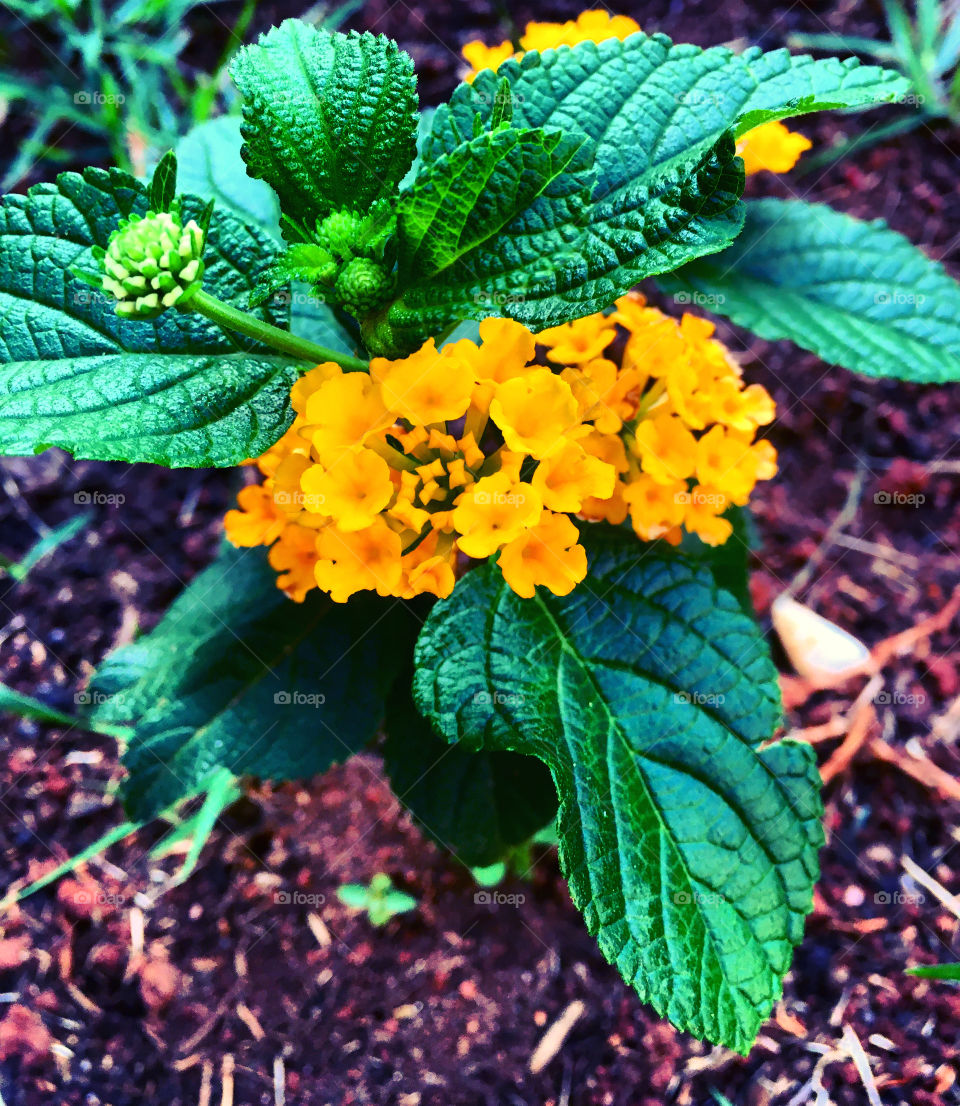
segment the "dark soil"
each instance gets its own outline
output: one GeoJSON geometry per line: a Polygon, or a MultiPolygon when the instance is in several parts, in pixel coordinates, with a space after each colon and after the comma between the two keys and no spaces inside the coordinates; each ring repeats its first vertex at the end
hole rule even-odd
{"type": "MultiPolygon", "coordinates": [[[[868,747],[825,788],[828,840],[815,908],[778,1009],[748,1059],[706,1047],[657,1020],[604,962],[569,901],[552,852],[500,890],[523,901],[494,907],[478,904],[470,874],[415,831],[384,783],[378,758],[366,755],[309,784],[259,788],[230,809],[188,882],[156,896],[178,858],[147,861],[154,830],[116,846],[75,880],[40,893],[0,919],[0,1050],[0,1094],[6,1106],[158,1103],[175,1106],[220,1102],[225,1081],[237,1106],[275,1103],[278,1079],[289,1103],[409,1106],[660,1106],[708,1106],[715,1088],[737,1106],[861,1105],[868,1094],[840,1039],[848,1025],[868,1054],[883,1106],[959,1104],[960,991],[904,975],[904,968],[960,956],[957,910],[903,875],[902,857],[911,858],[949,891],[960,894],[960,804],[875,757],[868,747]],[[418,899],[418,909],[378,930],[337,903],[335,888],[382,870],[418,899]],[[530,1074],[528,1060],[543,1032],[575,1000],[585,1011],[542,1073],[530,1074]],[[280,889],[300,891],[300,903],[277,903],[280,889]]],[[[776,392],[781,475],[754,500],[760,540],[752,586],[760,614],[817,550],[859,471],[863,484],[853,521],[826,554],[802,598],[873,645],[941,611],[960,580],[960,388],[927,389],[854,378],[786,345],[769,345],[722,326],[722,335],[742,355],[748,376],[776,392]],[[894,491],[914,496],[915,506],[889,506],[894,491]]],[[[40,529],[90,509],[91,525],[17,584],[0,583],[0,680],[68,711],[92,669],[110,649],[156,622],[179,589],[213,556],[236,480],[232,474],[73,462],[51,454],[0,466],[0,552],[15,559],[34,542],[40,529]]],[[[0,718],[0,884],[38,875],[122,820],[110,796],[120,773],[110,741],[0,718]]],[[[960,217],[956,132],[925,127],[819,174],[751,184],[754,189],[806,195],[860,216],[882,216],[935,256],[956,264],[960,217]]],[[[958,775],[959,620],[889,664],[876,725],[891,748],[958,775]]],[[[622,5],[648,28],[704,45],[737,39],[777,47],[796,29],[878,33],[878,4],[786,5],[779,11],[759,3],[622,5]]],[[[407,4],[373,0],[354,24],[393,35],[416,56],[430,102],[454,86],[459,45],[478,34],[492,41],[510,29],[495,3],[407,4]]],[[[863,681],[842,692],[801,693],[789,682],[790,729],[817,727],[847,710],[863,681]]],[[[802,121],[817,146],[880,120],[879,114],[802,121]]],[[[572,4],[515,5],[515,21],[573,16],[572,4]]],[[[264,4],[257,25],[294,13],[291,6],[264,4]]],[[[826,763],[838,742],[816,745],[826,763]]]]}

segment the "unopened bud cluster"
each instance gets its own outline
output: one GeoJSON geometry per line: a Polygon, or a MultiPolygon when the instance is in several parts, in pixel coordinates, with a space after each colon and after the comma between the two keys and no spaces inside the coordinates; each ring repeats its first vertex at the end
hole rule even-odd
{"type": "Polygon", "coordinates": [[[117,313],[125,317],[154,318],[166,309],[184,301],[199,289],[204,269],[203,260],[204,232],[194,219],[183,225],[177,211],[163,212],[148,211],[143,217],[134,215],[122,222],[110,240],[102,260],[104,272],[102,288],[115,297],[117,313]]]}

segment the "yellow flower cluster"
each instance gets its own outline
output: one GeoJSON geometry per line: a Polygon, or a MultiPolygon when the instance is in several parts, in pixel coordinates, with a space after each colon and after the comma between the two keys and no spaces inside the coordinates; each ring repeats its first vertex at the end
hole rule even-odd
{"type": "MultiPolygon", "coordinates": [[[[565,45],[572,46],[585,41],[601,42],[610,38],[624,39],[641,29],[638,23],[628,16],[614,16],[603,10],[590,10],[582,13],[576,20],[562,23],[530,22],[519,40],[520,51],[516,52],[509,40],[490,47],[477,39],[463,46],[462,54],[471,67],[466,79],[471,82],[482,69],[496,70],[507,58],[518,57],[528,50],[540,51],[565,45]]],[[[756,127],[742,136],[736,150],[743,159],[747,176],[763,170],[783,173],[792,169],[803,152],[811,147],[811,143],[805,136],[787,129],[782,123],[774,121],[756,127]]]]}
{"type": "Polygon", "coordinates": [[[773,401],[760,385],[744,387],[739,369],[712,335],[712,323],[687,315],[677,322],[631,294],[618,300],[612,315],[596,314],[534,336],[516,321],[488,318],[479,325],[480,343],[464,339],[437,349],[432,339],[406,359],[371,361],[369,376],[326,363],[308,372],[292,389],[295,422],[283,438],[256,462],[266,480],[244,488],[225,521],[229,540],[240,546],[268,545],[280,588],[297,601],[316,586],[340,601],[363,589],[409,598],[424,592],[446,597],[468,559],[495,556],[507,582],[520,596],[531,597],[537,585],[565,595],[586,575],[586,556],[571,516],[620,524],[628,517],[640,538],[679,541],[684,527],[713,545],[725,541],[733,528],[722,515],[731,504],[745,504],[757,480],[770,478],[776,469],[773,447],[755,439],[756,429],[774,418],[773,401]],[[616,361],[607,355],[614,345],[623,352],[616,361]]]}

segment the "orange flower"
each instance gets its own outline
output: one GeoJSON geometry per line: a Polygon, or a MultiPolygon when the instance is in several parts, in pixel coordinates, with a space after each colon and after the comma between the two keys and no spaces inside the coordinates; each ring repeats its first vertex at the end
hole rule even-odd
{"type": "Polygon", "coordinates": [[[542,585],[555,594],[566,595],[586,576],[587,568],[586,552],[579,542],[579,531],[567,516],[544,511],[536,525],[522,533],[503,548],[497,561],[509,586],[521,597],[530,598],[534,596],[536,586],[542,585]]]}

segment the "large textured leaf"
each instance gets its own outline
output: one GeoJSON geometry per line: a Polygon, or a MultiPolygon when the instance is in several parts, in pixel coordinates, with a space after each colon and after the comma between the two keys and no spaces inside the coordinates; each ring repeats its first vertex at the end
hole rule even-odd
{"type": "Polygon", "coordinates": [[[599,533],[587,540],[593,547],[589,577],[566,599],[543,593],[528,601],[513,595],[492,563],[467,575],[448,599],[434,607],[418,643],[415,697],[442,734],[470,749],[513,750],[537,756],[549,765],[560,796],[560,858],[574,898],[604,954],[645,999],[682,1029],[744,1052],[778,995],[809,909],[822,835],[816,769],[810,747],[789,742],[763,747],[780,719],[776,675],[758,630],[704,568],[599,533]]]}
{"type": "MultiPolygon", "coordinates": [[[[244,223],[253,225],[281,244],[279,204],[275,193],[266,183],[248,176],[241,152],[243,143],[238,116],[225,116],[197,125],[182,139],[177,148],[181,189],[215,202],[219,211],[229,210],[244,223]]],[[[305,285],[295,284],[288,291],[278,294],[276,304],[289,304],[289,328],[292,333],[335,351],[356,355],[359,351],[330,308],[314,290],[305,285]]]]}
{"type": "Polygon", "coordinates": [[[410,679],[408,674],[399,680],[388,702],[386,721],[387,738],[383,751],[385,767],[397,797],[429,836],[469,866],[488,865],[504,858],[512,848],[524,842],[556,817],[557,797],[548,769],[538,759],[509,752],[471,752],[447,743],[437,736],[410,699],[410,679]]]}
{"type": "MultiPolygon", "coordinates": [[[[154,462],[170,466],[231,465],[263,451],[281,435],[291,419],[288,392],[298,370],[290,361],[223,330],[198,315],[170,310],[153,321],[120,319],[110,299],[71,275],[71,267],[96,272],[91,247],[104,246],[121,217],[147,210],[145,187],[124,172],[91,170],[61,175],[56,185],[42,183],[23,195],[4,196],[0,210],[0,454],[30,454],[57,445],[82,458],[154,462]]],[[[205,289],[241,307],[273,251],[264,235],[226,213],[213,215],[206,251],[205,289]]],[[[199,215],[201,201],[187,197],[185,216],[199,215]]],[[[273,306],[264,317],[283,325],[286,312],[273,306]]]]}
{"type": "Polygon", "coordinates": [[[670,290],[708,294],[711,309],[771,340],[788,338],[826,359],[866,375],[932,383],[960,380],[960,286],[933,260],[881,221],[863,222],[819,204],[771,199],[749,202],[744,232],[731,248],[711,259],[699,260],[662,280],[670,290]]]}
{"type": "Polygon", "coordinates": [[[342,207],[364,212],[375,199],[393,194],[416,156],[417,98],[412,59],[383,35],[328,33],[300,20],[287,20],[263,36],[259,44],[241,50],[231,66],[231,74],[244,98],[244,154],[251,174],[268,182],[278,194],[283,212],[296,221],[311,227],[317,218],[342,207]]]}
{"type": "Polygon", "coordinates": [[[374,346],[385,337],[395,353],[412,347],[455,320],[500,315],[514,318],[535,330],[554,325],[600,310],[641,279],[676,268],[687,260],[725,248],[739,232],[742,216],[737,202],[743,187],[743,173],[729,134],[705,151],[696,147],[689,158],[648,173],[645,180],[598,204],[590,202],[594,178],[590,144],[581,147],[563,171],[495,237],[481,243],[435,277],[410,283],[370,329],[374,346]]]}
{"type": "Polygon", "coordinates": [[[92,724],[131,725],[123,760],[130,776],[124,786],[124,801],[132,817],[145,820],[202,785],[217,768],[281,780],[318,774],[364,746],[373,736],[384,712],[384,699],[400,667],[405,664],[419,621],[403,603],[362,596],[337,606],[315,591],[302,606],[294,604],[276,588],[276,575],[261,550],[227,550],[185,590],[152,633],[108,658],[91,684],[92,724]]]}
{"type": "Polygon", "coordinates": [[[666,165],[699,144],[713,145],[731,127],[739,135],[763,122],[828,108],[854,108],[892,101],[909,91],[909,82],[893,71],[861,64],[855,59],[814,59],[780,50],[764,53],[756,46],[736,55],[724,46],[703,50],[693,45],[674,44],[665,36],[636,34],[623,41],[615,39],[529,54],[501,65],[496,75],[486,70],[470,85],[461,85],[435,115],[432,133],[424,149],[427,161],[449,150],[472,133],[473,116],[491,117],[498,82],[505,77],[510,82],[514,103],[514,125],[554,128],[584,133],[596,143],[597,199],[610,197],[640,180],[654,167],[666,165]]]}
{"type": "Polygon", "coordinates": [[[191,129],[179,142],[176,149],[180,190],[214,200],[218,211],[230,211],[244,222],[255,226],[280,242],[280,210],[276,194],[265,182],[248,176],[241,154],[242,141],[240,117],[236,116],[222,116],[204,122],[191,129]]]}
{"type": "Polygon", "coordinates": [[[409,190],[402,195],[398,209],[401,267],[399,278],[404,285],[414,277],[431,278],[495,235],[519,213],[525,210],[568,166],[583,144],[583,139],[565,140],[561,133],[506,127],[481,134],[424,166],[409,190]]]}
{"type": "Polygon", "coordinates": [[[438,108],[422,157],[427,165],[469,140],[476,127],[493,123],[502,79],[510,83],[514,126],[555,129],[590,139],[579,161],[487,245],[466,256],[434,280],[401,287],[398,301],[368,328],[373,346],[399,353],[456,319],[506,314],[534,328],[554,325],[603,308],[636,281],[724,249],[740,230],[743,215],[736,202],[742,190],[742,176],[729,139],[762,122],[822,108],[863,106],[895,99],[909,88],[900,75],[851,60],[795,58],[783,50],[765,54],[755,47],[738,56],[725,48],[705,50],[639,34],[628,38],[528,54],[457,88],[449,104],[438,108]],[[595,155],[595,178],[586,179],[588,150],[595,155]]]}

